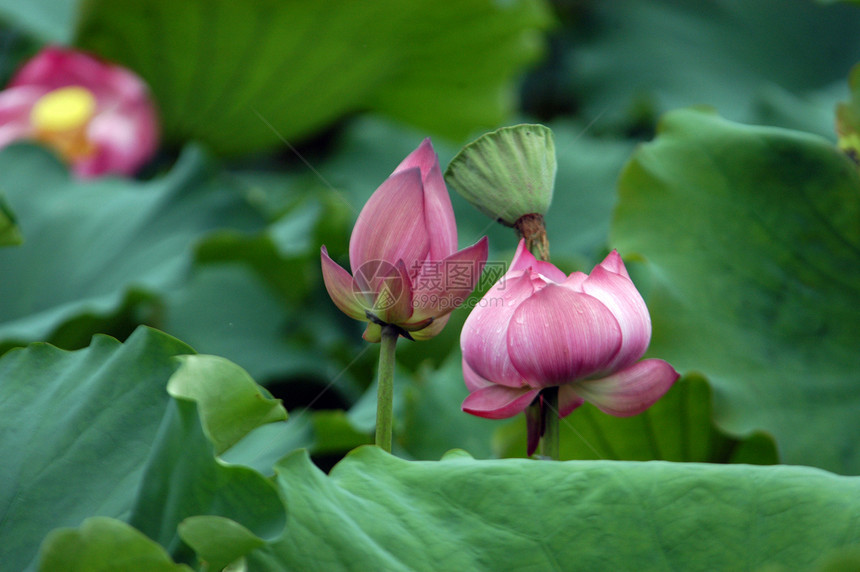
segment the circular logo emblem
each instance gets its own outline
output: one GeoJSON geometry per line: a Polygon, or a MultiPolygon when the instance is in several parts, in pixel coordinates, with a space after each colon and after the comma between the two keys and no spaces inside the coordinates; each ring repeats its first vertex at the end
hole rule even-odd
{"type": "Polygon", "coordinates": [[[358,302],[367,310],[375,314],[388,309],[395,305],[400,299],[404,292],[405,285],[402,275],[395,266],[385,261],[379,260],[372,260],[364,263],[354,271],[353,294],[358,302]]]}

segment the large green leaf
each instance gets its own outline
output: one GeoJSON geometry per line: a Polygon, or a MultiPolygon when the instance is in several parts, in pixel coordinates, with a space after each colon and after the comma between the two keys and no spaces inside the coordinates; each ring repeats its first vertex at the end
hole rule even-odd
{"type": "Polygon", "coordinates": [[[146,183],[111,177],[87,182],[75,180],[49,153],[35,147],[20,145],[1,150],[0,159],[4,193],[27,240],[20,248],[0,250],[0,265],[4,277],[0,285],[0,347],[36,340],[56,341],[66,347],[80,347],[122,310],[130,312],[180,283],[190,264],[195,243],[208,232],[223,225],[246,230],[259,228],[263,222],[245,202],[237,188],[215,176],[201,152],[190,148],[168,174],[146,183]],[[75,323],[75,328],[62,328],[67,323],[75,323]]]}
{"type": "MultiPolygon", "coordinates": [[[[255,470],[242,466],[228,465],[215,458],[213,445],[205,436],[194,402],[178,399],[169,403],[151,455],[148,459],[128,522],[166,548],[177,560],[188,561],[192,559],[192,550],[184,545],[178,533],[178,527],[185,518],[201,515],[215,515],[233,519],[259,537],[274,538],[284,527],[285,511],[271,482],[255,470]]],[[[213,384],[208,392],[218,393],[222,388],[213,384]]]]}
{"type": "Polygon", "coordinates": [[[308,136],[350,113],[370,107],[437,133],[463,138],[475,128],[493,126],[514,108],[513,79],[524,64],[533,61],[542,50],[540,31],[550,22],[546,6],[540,0],[516,0],[502,3],[484,0],[438,3],[427,0],[406,4],[393,0],[369,3],[334,0],[323,2],[264,0],[237,2],[230,0],[137,0],[118,3],[107,0],[90,0],[84,7],[77,37],[78,45],[133,68],[149,83],[160,106],[167,138],[175,140],[197,139],[224,153],[242,153],[308,136]]]}
{"type": "Polygon", "coordinates": [[[165,390],[167,380],[178,365],[171,356],[192,352],[188,346],[166,335],[142,328],[123,345],[108,337],[98,336],[87,349],[70,353],[42,343],[9,352],[0,359],[0,424],[0,448],[5,454],[0,473],[0,560],[11,569],[22,570],[33,557],[43,537],[54,527],[77,526],[86,517],[96,515],[119,517],[127,516],[169,398],[165,390]]]}
{"type": "MultiPolygon", "coordinates": [[[[144,472],[129,519],[130,523],[160,543],[181,560],[190,560],[190,552],[181,541],[179,525],[187,519],[200,515],[212,515],[234,520],[252,535],[267,538],[275,537],[284,526],[284,509],[271,482],[253,469],[228,464],[215,457],[259,427],[286,418],[286,413],[278,400],[271,399],[242,369],[222,357],[191,355],[179,358],[181,365],[169,379],[165,389],[174,399],[168,405],[144,472]]],[[[230,534],[236,540],[236,546],[224,547],[226,551],[238,551],[237,557],[244,553],[248,541],[245,535],[230,534]]],[[[209,523],[224,531],[223,521],[209,519],[209,523]]]]}
{"type": "Polygon", "coordinates": [[[657,140],[638,149],[622,174],[612,242],[624,256],[642,255],[651,274],[643,283],[655,328],[650,353],[670,361],[678,370],[704,372],[715,389],[716,422],[725,429],[739,435],[761,428],[774,436],[784,463],[813,465],[844,473],[860,472],[860,455],[856,446],[860,433],[857,350],[860,345],[860,305],[860,178],[852,162],[824,139],[796,132],[734,124],[702,111],[682,110],[665,116],[657,140]]]}
{"type": "Polygon", "coordinates": [[[460,453],[438,462],[407,462],[388,455],[374,447],[362,447],[352,453],[327,476],[314,467],[301,451],[286,458],[278,465],[278,484],[290,509],[285,533],[278,541],[249,555],[249,566],[255,570],[526,570],[756,570],[768,565],[808,571],[822,554],[860,543],[860,480],[802,467],[592,461],[546,462],[523,460],[476,461],[460,453]]]}
{"type": "Polygon", "coordinates": [[[0,556],[9,569],[21,570],[33,565],[37,547],[48,532],[57,527],[76,526],[90,516],[108,516],[125,520],[183,560],[190,561],[194,555],[178,540],[177,527],[184,518],[204,514],[228,517],[262,538],[274,538],[284,525],[284,509],[271,482],[250,468],[226,465],[215,457],[215,449],[243,437],[263,422],[285,415],[242,370],[220,358],[190,355],[180,362],[174,356],[193,352],[189,347],[159,331],[141,327],[123,344],[105,336],[97,336],[88,348],[70,352],[41,343],[9,352],[0,359],[0,416],[6,429],[0,433],[4,461],[0,467],[0,556]],[[167,388],[180,397],[170,399],[167,388]]]}
{"type": "Polygon", "coordinates": [[[574,109],[582,119],[595,120],[598,131],[611,126],[632,130],[651,129],[656,118],[667,110],[694,105],[713,105],[733,120],[757,122],[767,119],[793,124],[804,119],[802,114],[814,115],[819,122],[814,132],[833,136],[832,119],[817,110],[830,111],[842,94],[831,93],[829,101],[809,101],[810,105],[796,107],[797,116],[773,116],[767,109],[787,97],[805,97],[835,84],[843,86],[846,73],[860,58],[860,11],[850,6],[823,6],[808,0],[759,0],[751,3],[728,0],[618,0],[578,2],[568,7],[570,22],[554,45],[559,51],[550,61],[553,66],[534,78],[535,107],[548,104],[564,110],[574,109]]]}

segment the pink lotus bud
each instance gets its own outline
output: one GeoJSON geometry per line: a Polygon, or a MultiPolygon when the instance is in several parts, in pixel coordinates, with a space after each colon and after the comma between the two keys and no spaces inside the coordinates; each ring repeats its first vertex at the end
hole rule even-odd
{"type": "Polygon", "coordinates": [[[103,62],[85,53],[49,46],[27,62],[15,75],[7,88],[0,93],[0,148],[19,140],[31,140],[41,142],[56,151],[72,168],[76,175],[87,178],[113,173],[131,175],[155,154],[158,142],[158,127],[157,116],[147,88],[143,81],[129,70],[103,62]]]}
{"type": "Polygon", "coordinates": [[[536,260],[521,241],[508,272],[492,287],[466,320],[461,335],[464,378],[470,393],[461,407],[468,413],[487,418],[507,418],[525,410],[545,387],[559,386],[559,417],[565,417],[585,401],[614,416],[630,416],[642,412],[658,400],[680,376],[670,365],[659,358],[639,361],[650,343],[651,324],[647,307],[630,278],[619,255],[614,250],[588,275],[577,271],[567,276],[552,264],[536,260]]]}
{"type": "Polygon", "coordinates": [[[427,339],[439,333],[447,321],[449,313],[463,302],[473,289],[481,275],[488,253],[486,236],[470,247],[457,251],[457,233],[453,210],[441,173],[437,156],[428,138],[404,160],[373,194],[360,212],[350,239],[349,254],[352,275],[332,260],[323,245],[321,252],[323,277],[328,292],[334,302],[344,313],[358,320],[369,322],[364,334],[366,341],[380,341],[381,328],[386,325],[396,326],[402,335],[411,339],[427,339]]]}

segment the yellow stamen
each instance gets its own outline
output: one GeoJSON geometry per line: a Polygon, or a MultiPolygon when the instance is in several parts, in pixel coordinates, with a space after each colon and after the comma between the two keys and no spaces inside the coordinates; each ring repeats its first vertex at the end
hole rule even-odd
{"type": "Polygon", "coordinates": [[[36,102],[31,111],[31,121],[34,127],[41,131],[66,131],[79,128],[89,122],[95,112],[96,106],[96,100],[90,91],[82,87],[73,86],[54,90],[43,96],[36,102]]]}
{"type": "Polygon", "coordinates": [[[96,150],[87,138],[86,129],[96,110],[96,99],[89,90],[78,86],[71,86],[54,90],[41,97],[31,109],[30,118],[37,140],[49,145],[55,149],[68,161],[75,161],[89,156],[96,150]]]}

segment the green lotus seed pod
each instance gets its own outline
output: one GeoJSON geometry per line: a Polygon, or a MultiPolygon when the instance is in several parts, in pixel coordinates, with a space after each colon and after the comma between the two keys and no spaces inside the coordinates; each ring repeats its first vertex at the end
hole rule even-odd
{"type": "Polygon", "coordinates": [[[551,203],[557,166],[552,131],[543,125],[535,124],[522,124],[502,128],[484,135],[464,147],[450,163],[445,174],[445,181],[484,214],[511,227],[523,216],[529,214],[545,214],[551,203]]]}

